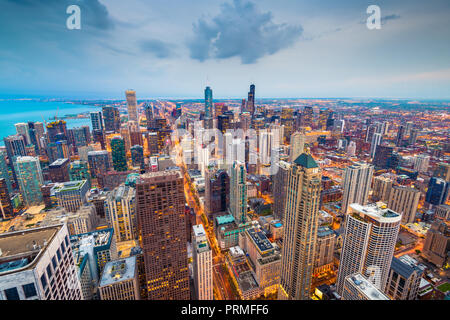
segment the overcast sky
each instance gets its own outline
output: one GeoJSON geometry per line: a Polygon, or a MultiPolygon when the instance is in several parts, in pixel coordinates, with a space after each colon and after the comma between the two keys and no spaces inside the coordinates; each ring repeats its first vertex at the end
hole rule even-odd
{"type": "Polygon", "coordinates": [[[124,90],[131,88],[136,90],[138,98],[202,98],[205,85],[211,85],[215,98],[245,98],[251,83],[256,84],[256,97],[356,97],[450,99],[450,0],[337,1],[333,0],[72,0],[0,0],[0,97],[39,96],[73,98],[124,98],[124,90]],[[380,5],[383,23],[381,30],[370,30],[366,27],[367,7],[372,4],[380,5]],[[66,25],[66,7],[75,3],[81,7],[81,30],[67,30],[66,25]]]}

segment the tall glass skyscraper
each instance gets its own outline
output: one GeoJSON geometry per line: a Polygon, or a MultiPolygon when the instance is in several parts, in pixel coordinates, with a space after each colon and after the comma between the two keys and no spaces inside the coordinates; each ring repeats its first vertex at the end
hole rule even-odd
{"type": "Polygon", "coordinates": [[[127,169],[127,163],[125,147],[125,143],[123,138],[118,136],[111,139],[111,150],[112,159],[114,170],[119,171],[126,171],[127,169]]]}
{"type": "Polygon", "coordinates": [[[138,121],[137,104],[136,96],[136,92],[132,90],[127,90],[126,92],[126,96],[128,108],[128,120],[131,121],[138,121]]]}
{"type": "Polygon", "coordinates": [[[43,178],[39,158],[35,157],[23,156],[25,157],[17,157],[14,162],[14,166],[18,181],[21,193],[23,197],[24,201],[28,206],[37,205],[41,204],[43,200],[41,191],[41,187],[43,183],[43,178]]]}
{"type": "Polygon", "coordinates": [[[212,118],[213,116],[213,94],[212,90],[209,86],[205,88],[205,118],[212,118]]]}

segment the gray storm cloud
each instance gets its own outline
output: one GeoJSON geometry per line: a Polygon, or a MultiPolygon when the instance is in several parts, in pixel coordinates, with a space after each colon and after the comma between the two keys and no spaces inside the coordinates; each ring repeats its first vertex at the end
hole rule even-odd
{"type": "Polygon", "coordinates": [[[264,56],[274,54],[282,49],[289,47],[299,39],[303,31],[302,26],[293,26],[285,24],[276,24],[272,21],[273,17],[271,12],[261,13],[252,2],[248,2],[241,0],[235,0],[231,3],[224,3],[221,7],[221,12],[210,21],[200,18],[193,26],[194,36],[188,42],[188,46],[191,58],[201,61],[213,58],[218,59],[226,59],[238,56],[243,64],[250,64],[255,63],[264,56]]]}

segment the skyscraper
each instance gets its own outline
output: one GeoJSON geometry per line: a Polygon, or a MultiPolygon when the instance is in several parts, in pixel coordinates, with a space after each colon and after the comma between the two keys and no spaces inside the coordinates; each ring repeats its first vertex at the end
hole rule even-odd
{"type": "Polygon", "coordinates": [[[402,215],[402,223],[405,224],[414,222],[420,198],[420,190],[414,188],[402,186],[394,186],[391,190],[389,195],[388,208],[402,215]]]}
{"type": "Polygon", "coordinates": [[[88,160],[90,171],[92,178],[97,178],[99,174],[99,173],[108,172],[111,166],[110,163],[108,151],[104,150],[100,151],[89,151],[88,154],[88,160]]]}
{"type": "Polygon", "coordinates": [[[246,177],[247,173],[244,163],[239,161],[234,161],[232,166],[230,169],[231,172],[230,177],[230,212],[233,216],[237,224],[244,223],[247,221],[247,184],[246,177]]]}
{"type": "Polygon", "coordinates": [[[357,203],[363,205],[367,203],[369,193],[374,169],[372,165],[361,162],[357,162],[352,165],[346,168],[342,186],[343,186],[343,197],[341,207],[341,212],[345,214],[350,211],[349,205],[353,203],[357,203]]]}
{"type": "Polygon", "coordinates": [[[140,145],[133,145],[135,146],[131,147],[131,153],[132,165],[141,169],[143,169],[145,168],[144,157],[144,150],[142,146],[140,145]]]}
{"type": "Polygon", "coordinates": [[[372,137],[371,145],[370,150],[370,155],[372,159],[375,155],[376,150],[378,145],[380,145],[382,140],[382,134],[380,133],[374,133],[372,137]]]}
{"type": "Polygon", "coordinates": [[[102,109],[105,131],[112,131],[117,133],[120,129],[120,115],[119,111],[116,107],[110,106],[103,106],[102,109]]]}
{"type": "Polygon", "coordinates": [[[9,194],[10,193],[13,191],[11,179],[10,179],[8,166],[6,162],[6,153],[2,150],[0,150],[0,178],[6,179],[5,180],[5,182],[7,186],[8,190],[9,194]]]}
{"type": "Polygon", "coordinates": [[[311,284],[313,272],[317,237],[321,182],[321,171],[314,159],[309,154],[303,153],[294,161],[290,169],[288,179],[284,223],[284,232],[282,252],[280,286],[278,293],[279,299],[300,300],[309,300],[311,295],[311,284]]]}
{"type": "Polygon", "coordinates": [[[8,190],[7,184],[4,178],[0,178],[0,210],[1,218],[5,220],[5,219],[9,219],[13,217],[14,214],[13,209],[12,202],[11,204],[10,194],[8,190]]]}
{"type": "Polygon", "coordinates": [[[140,244],[143,251],[145,266],[146,280],[149,300],[190,300],[189,284],[185,207],[185,200],[183,186],[183,179],[180,171],[160,171],[141,175],[136,182],[136,211],[140,244]]]}
{"type": "Polygon", "coordinates": [[[104,131],[104,127],[102,113],[101,111],[97,111],[95,112],[90,112],[90,117],[92,126],[92,130],[104,131]]]}
{"type": "Polygon", "coordinates": [[[119,171],[127,171],[127,163],[125,147],[125,143],[123,138],[119,136],[117,136],[111,139],[111,153],[114,170],[119,171]]]}
{"type": "Polygon", "coordinates": [[[206,233],[202,224],[198,225],[194,225],[193,228],[192,240],[193,248],[193,264],[194,282],[196,293],[196,298],[199,300],[213,300],[213,269],[212,250],[209,244],[206,233]]]}
{"type": "Polygon", "coordinates": [[[213,92],[212,90],[208,85],[205,89],[205,118],[213,118],[213,92]]]}
{"type": "Polygon", "coordinates": [[[211,172],[209,168],[206,172],[205,185],[205,212],[208,216],[216,213],[225,212],[229,206],[230,200],[230,180],[229,176],[225,170],[219,170],[216,172],[211,172]]]}
{"type": "Polygon", "coordinates": [[[88,167],[88,162],[80,160],[77,160],[70,163],[68,168],[69,178],[70,181],[74,181],[87,180],[90,187],[91,183],[91,178],[88,167]]]}
{"type": "Polygon", "coordinates": [[[49,165],[49,172],[50,180],[53,182],[65,182],[70,180],[69,175],[68,169],[69,165],[69,159],[65,158],[66,159],[58,159],[49,165]]]}
{"type": "Polygon", "coordinates": [[[400,125],[398,129],[396,140],[396,145],[397,147],[401,147],[402,145],[405,134],[405,127],[402,125],[400,125]]]}
{"type": "Polygon", "coordinates": [[[248,93],[247,107],[246,110],[248,112],[253,116],[256,110],[255,109],[255,85],[253,84],[250,85],[250,90],[248,93]]]}
{"type": "Polygon", "coordinates": [[[401,221],[401,215],[389,209],[381,209],[376,204],[366,205],[361,205],[353,202],[350,206],[351,212],[345,216],[345,230],[344,241],[340,259],[337,282],[337,291],[341,296],[343,292],[345,279],[349,276],[357,272],[363,275],[380,290],[384,292],[394,252],[401,221]]]}
{"type": "Polygon", "coordinates": [[[30,144],[31,142],[30,136],[29,133],[29,128],[27,123],[16,123],[15,125],[16,131],[18,135],[22,135],[24,137],[26,145],[30,144]]]}
{"type": "Polygon", "coordinates": [[[39,158],[35,157],[23,156],[25,157],[17,157],[14,163],[15,173],[16,171],[20,191],[27,206],[37,205],[41,204],[42,200],[41,186],[43,185],[43,178],[39,158]]]}
{"type": "Polygon", "coordinates": [[[436,205],[445,204],[446,201],[448,197],[450,183],[442,179],[434,177],[432,177],[429,182],[425,200],[428,203],[432,205],[436,205]]]}
{"type": "Polygon", "coordinates": [[[273,196],[274,200],[273,209],[273,214],[276,219],[283,220],[284,216],[286,202],[287,188],[287,184],[291,165],[287,162],[283,161],[278,161],[276,173],[273,178],[273,196]]]}
{"type": "Polygon", "coordinates": [[[128,120],[131,121],[138,121],[137,105],[136,92],[132,90],[127,90],[126,93],[125,91],[128,108],[128,120]]]}
{"type": "Polygon", "coordinates": [[[112,191],[108,192],[105,204],[105,213],[108,224],[114,228],[114,233],[117,242],[133,240],[137,239],[137,230],[135,210],[135,191],[132,187],[121,185],[112,191]]]}
{"type": "Polygon", "coordinates": [[[291,136],[290,143],[290,161],[292,162],[298,158],[305,150],[305,135],[300,132],[296,132],[291,136]]]}
{"type": "Polygon", "coordinates": [[[66,121],[62,120],[56,120],[46,124],[47,132],[47,137],[49,142],[52,143],[62,140],[67,140],[67,130],[66,121]]]}

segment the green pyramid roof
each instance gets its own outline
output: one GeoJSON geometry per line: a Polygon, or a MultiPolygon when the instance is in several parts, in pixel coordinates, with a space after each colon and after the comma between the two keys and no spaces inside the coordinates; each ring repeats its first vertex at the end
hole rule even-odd
{"type": "Polygon", "coordinates": [[[294,162],[294,163],[301,166],[305,168],[317,168],[318,166],[317,164],[310,154],[302,153],[294,162]]]}

